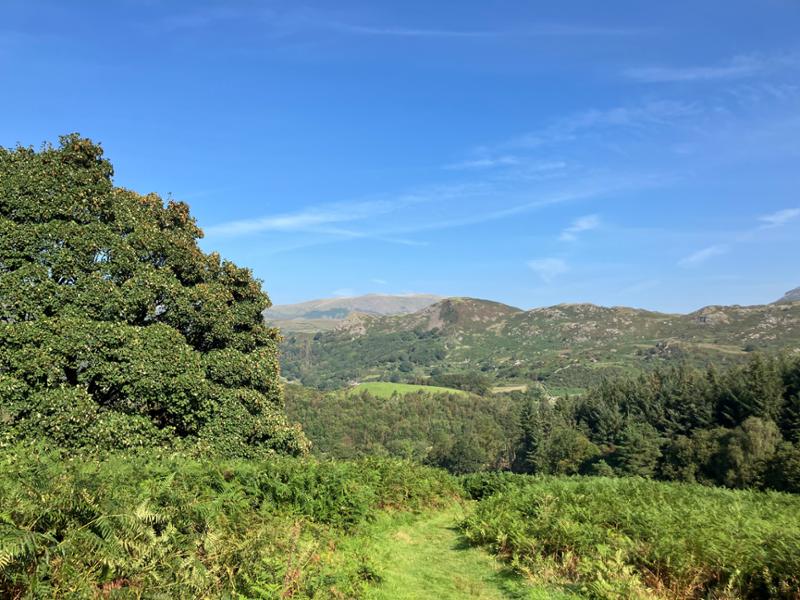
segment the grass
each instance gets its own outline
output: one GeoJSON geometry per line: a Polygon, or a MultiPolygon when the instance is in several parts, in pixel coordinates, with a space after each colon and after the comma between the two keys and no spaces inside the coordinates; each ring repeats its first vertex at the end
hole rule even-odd
{"type": "Polygon", "coordinates": [[[347,390],[348,394],[365,391],[377,397],[388,398],[395,394],[401,395],[418,392],[425,392],[435,394],[454,394],[462,396],[468,396],[468,393],[462,390],[437,386],[431,386],[414,384],[383,382],[365,382],[347,390]]]}
{"type": "Polygon", "coordinates": [[[416,515],[382,516],[370,529],[367,536],[374,546],[373,561],[378,567],[381,579],[379,584],[367,592],[366,597],[371,600],[412,600],[423,599],[452,600],[470,598],[484,600],[566,598],[574,597],[542,587],[534,587],[484,551],[469,546],[459,534],[455,525],[465,515],[462,505],[455,504],[448,509],[416,515]]]}
{"type": "Polygon", "coordinates": [[[526,384],[521,384],[519,385],[505,385],[497,386],[493,387],[491,391],[493,394],[508,393],[516,391],[525,392],[530,387],[526,384]]]}
{"type": "Polygon", "coordinates": [[[563,397],[568,396],[573,397],[582,395],[586,393],[586,388],[578,387],[554,386],[548,385],[544,387],[549,395],[555,397],[563,397]]]}

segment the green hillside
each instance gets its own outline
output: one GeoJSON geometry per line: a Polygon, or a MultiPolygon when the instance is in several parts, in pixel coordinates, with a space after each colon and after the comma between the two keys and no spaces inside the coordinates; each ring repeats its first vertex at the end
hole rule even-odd
{"type": "Polygon", "coordinates": [[[582,388],[597,382],[605,375],[626,374],[683,361],[700,367],[711,362],[720,365],[740,364],[751,351],[795,350],[800,348],[800,303],[784,303],[761,306],[711,306],[686,315],[667,314],[622,307],[607,308],[587,304],[563,305],[526,311],[494,302],[465,298],[450,298],[410,315],[381,317],[353,315],[333,331],[312,333],[286,333],[282,348],[283,375],[321,389],[333,389],[368,378],[408,382],[443,373],[480,372],[500,384],[541,380],[554,387],[582,388]]]}
{"type": "Polygon", "coordinates": [[[385,398],[389,398],[396,394],[402,395],[417,392],[441,394],[446,394],[467,395],[466,391],[438,386],[428,385],[410,384],[386,382],[366,382],[349,389],[348,393],[358,393],[366,391],[377,397],[385,398]]]}

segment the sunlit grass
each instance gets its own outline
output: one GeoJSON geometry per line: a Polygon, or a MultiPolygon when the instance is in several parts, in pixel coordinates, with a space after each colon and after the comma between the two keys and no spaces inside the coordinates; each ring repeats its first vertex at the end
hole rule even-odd
{"type": "Polygon", "coordinates": [[[426,392],[434,394],[454,394],[464,396],[469,394],[462,390],[437,386],[432,386],[402,383],[382,382],[365,382],[348,389],[347,393],[358,393],[364,391],[368,392],[377,397],[390,398],[393,394],[397,394],[401,395],[418,392],[426,392]]]}

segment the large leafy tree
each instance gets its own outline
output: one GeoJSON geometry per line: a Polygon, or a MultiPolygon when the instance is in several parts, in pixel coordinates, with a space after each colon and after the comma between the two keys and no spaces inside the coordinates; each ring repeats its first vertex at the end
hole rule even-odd
{"type": "Polygon", "coordinates": [[[164,202],[155,194],[144,196],[112,185],[113,170],[97,144],[73,134],[61,138],[60,147],[0,149],[0,424],[3,442],[39,437],[61,446],[115,448],[161,444],[189,445],[231,455],[252,455],[273,451],[303,453],[307,444],[301,431],[285,421],[277,355],[278,332],[264,324],[261,314],[271,303],[249,270],[201,251],[196,242],[202,235],[184,202],[164,202]]]}

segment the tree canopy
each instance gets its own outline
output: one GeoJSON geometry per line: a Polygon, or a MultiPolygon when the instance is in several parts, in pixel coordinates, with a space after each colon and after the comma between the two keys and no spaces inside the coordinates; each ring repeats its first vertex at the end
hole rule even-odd
{"type": "Polygon", "coordinates": [[[284,414],[277,351],[279,333],[264,324],[261,313],[271,302],[249,270],[201,250],[196,242],[203,236],[185,203],[163,200],[155,194],[142,195],[113,185],[113,168],[98,144],[74,134],[62,137],[58,147],[0,149],[0,425],[0,443],[40,438],[61,447],[114,449],[156,445],[186,445],[227,455],[248,456],[269,452],[304,453],[308,444],[299,427],[289,425],[284,414]]]}

